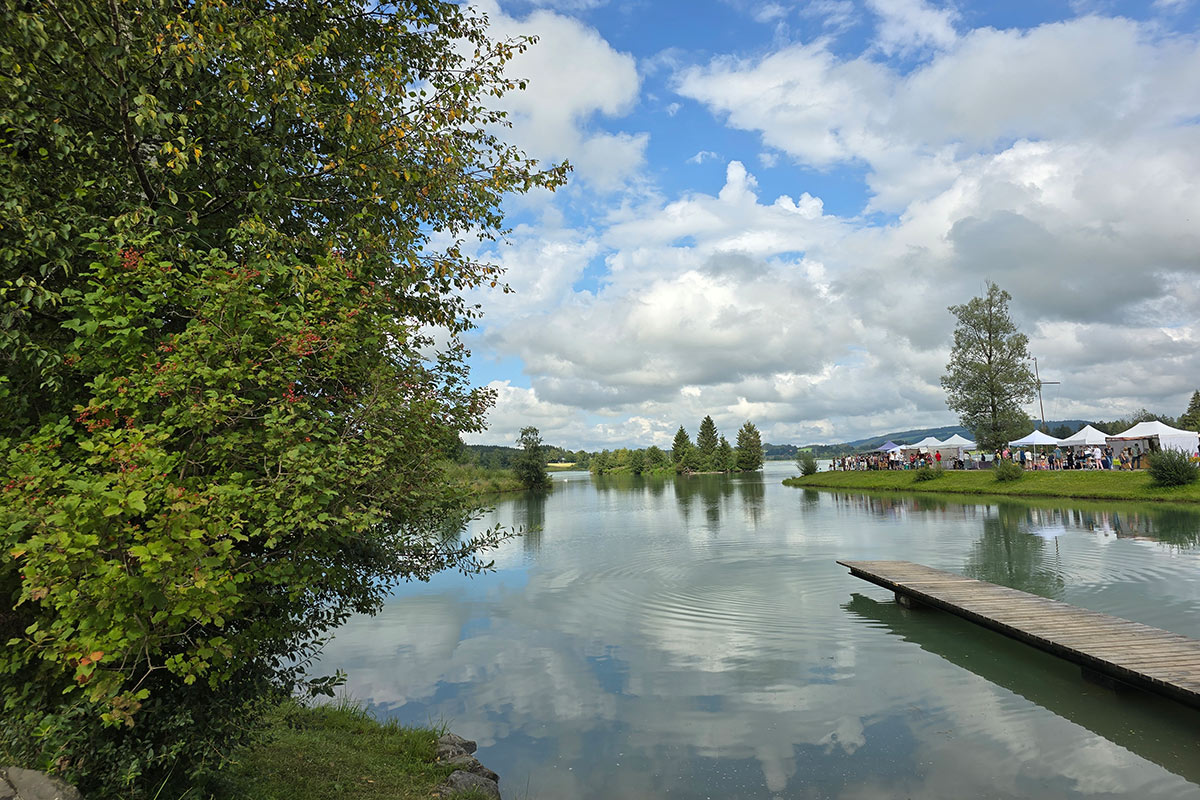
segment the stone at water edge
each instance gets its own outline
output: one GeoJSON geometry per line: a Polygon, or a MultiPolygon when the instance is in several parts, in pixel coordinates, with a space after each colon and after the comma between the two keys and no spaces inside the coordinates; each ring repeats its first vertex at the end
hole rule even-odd
{"type": "Polygon", "coordinates": [[[495,782],[474,773],[459,770],[452,773],[443,787],[441,794],[446,797],[452,797],[475,789],[492,800],[502,800],[500,792],[495,782]]]}
{"type": "Polygon", "coordinates": [[[486,767],[473,756],[464,754],[453,757],[440,762],[454,767],[458,770],[475,773],[476,774],[498,783],[499,779],[498,774],[486,767]]]}
{"type": "Polygon", "coordinates": [[[0,800],[82,800],[82,795],[73,787],[58,779],[36,771],[15,767],[0,768],[0,800]]]}
{"type": "Polygon", "coordinates": [[[437,758],[441,760],[464,754],[468,755],[476,752],[477,748],[476,742],[464,738],[452,733],[446,733],[438,739],[437,758]]]}

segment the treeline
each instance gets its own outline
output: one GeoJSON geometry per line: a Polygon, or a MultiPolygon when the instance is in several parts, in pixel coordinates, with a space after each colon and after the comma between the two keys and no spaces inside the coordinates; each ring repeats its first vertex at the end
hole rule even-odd
{"type": "Polygon", "coordinates": [[[754,424],[747,421],[737,433],[735,448],[717,429],[711,416],[707,416],[701,421],[695,443],[682,425],[676,434],[669,454],[655,446],[634,450],[623,448],[613,451],[606,450],[593,456],[589,469],[595,474],[683,474],[705,472],[740,472],[757,470],[762,467],[764,456],[760,433],[754,424]]]}
{"type": "Polygon", "coordinates": [[[777,444],[765,443],[763,446],[763,452],[765,460],[785,460],[790,461],[794,460],[801,448],[796,445],[790,444],[777,444]]]}
{"type": "MultiPolygon", "coordinates": [[[[1141,422],[1158,421],[1170,426],[1191,431],[1200,430],[1200,391],[1194,391],[1186,410],[1178,417],[1153,413],[1144,408],[1130,416],[1109,421],[1096,421],[1091,423],[1095,428],[1109,435],[1115,435],[1141,422]]],[[[1065,438],[1075,432],[1062,425],[1045,432],[1059,438],[1065,438]]]]}
{"type": "MultiPolygon", "coordinates": [[[[524,452],[521,448],[505,446],[487,445],[461,445],[454,459],[459,463],[476,465],[488,469],[512,469],[524,452]]],[[[587,468],[594,454],[581,450],[573,451],[560,447],[542,444],[540,448],[540,454],[544,464],[553,463],[572,463],[579,469],[587,468]]]]}

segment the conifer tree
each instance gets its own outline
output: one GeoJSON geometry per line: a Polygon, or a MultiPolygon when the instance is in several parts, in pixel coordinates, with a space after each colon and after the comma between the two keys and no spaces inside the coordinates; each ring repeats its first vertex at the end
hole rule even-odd
{"type": "Polygon", "coordinates": [[[674,437],[671,454],[672,463],[676,466],[677,471],[683,471],[686,467],[685,460],[693,447],[690,437],[682,425],[680,427],[674,437]]]}
{"type": "Polygon", "coordinates": [[[1200,430],[1200,390],[1193,393],[1187,409],[1185,413],[1179,417],[1178,423],[1178,427],[1192,431],[1196,431],[1200,430]]]}
{"type": "Polygon", "coordinates": [[[700,425],[696,442],[699,469],[705,471],[716,471],[722,469],[717,457],[719,442],[717,429],[711,416],[705,416],[700,425]]]}
{"type": "Polygon", "coordinates": [[[754,471],[760,469],[763,464],[763,454],[760,433],[751,421],[747,421],[739,431],[737,438],[737,468],[741,471],[754,471]]]}
{"type": "Polygon", "coordinates": [[[737,469],[737,463],[734,451],[732,447],[722,434],[717,450],[716,461],[716,469],[725,472],[733,471],[737,469]]]}

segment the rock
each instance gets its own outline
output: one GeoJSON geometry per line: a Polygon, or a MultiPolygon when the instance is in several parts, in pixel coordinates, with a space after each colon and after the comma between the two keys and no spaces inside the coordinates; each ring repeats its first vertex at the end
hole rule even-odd
{"type": "Polygon", "coordinates": [[[40,772],[14,767],[0,769],[0,800],[83,800],[78,790],[59,779],[40,772]]]}
{"type": "Polygon", "coordinates": [[[450,775],[442,790],[442,796],[453,797],[473,790],[491,800],[502,800],[497,784],[493,781],[472,772],[457,770],[450,775]]]}
{"type": "Polygon", "coordinates": [[[443,760],[462,755],[468,755],[474,753],[477,748],[476,743],[452,733],[446,733],[438,739],[437,760],[443,760]]]}
{"type": "Polygon", "coordinates": [[[497,783],[499,782],[499,775],[485,766],[472,755],[465,754],[446,759],[443,763],[453,766],[458,770],[469,772],[479,775],[497,783]]]}

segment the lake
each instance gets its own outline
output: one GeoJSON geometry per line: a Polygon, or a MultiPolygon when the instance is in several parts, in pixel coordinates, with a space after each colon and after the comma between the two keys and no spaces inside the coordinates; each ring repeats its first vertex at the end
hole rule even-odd
{"type": "Polygon", "coordinates": [[[348,693],[382,717],[418,724],[441,724],[479,743],[479,759],[500,774],[505,798],[1200,798],[1200,713],[1138,692],[1116,693],[1081,680],[1078,668],[945,613],[902,609],[887,591],[850,576],[834,559],[905,559],[1200,638],[1200,510],[1077,501],[1019,502],[802,490],[779,484],[796,467],[771,461],[762,474],[659,479],[593,478],[585,473],[558,473],[550,495],[504,498],[480,525],[499,523],[528,530],[495,553],[496,571],[474,579],[451,573],[398,588],[378,617],[351,619],[328,646],[316,672],[348,671],[348,693]]]}

